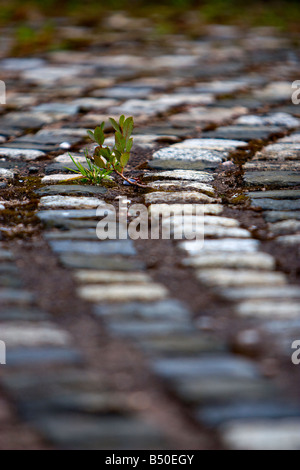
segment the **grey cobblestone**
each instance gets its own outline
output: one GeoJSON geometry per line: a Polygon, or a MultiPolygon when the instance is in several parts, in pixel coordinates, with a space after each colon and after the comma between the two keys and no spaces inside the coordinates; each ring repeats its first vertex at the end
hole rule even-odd
{"type": "MultiPolygon", "coordinates": [[[[40,57],[15,58],[1,56],[0,67],[9,86],[9,108],[1,107],[0,172],[2,194],[0,199],[1,233],[5,241],[0,246],[0,340],[7,341],[7,367],[1,375],[1,386],[14,400],[22,418],[58,449],[169,449],[174,425],[160,426],[166,415],[156,417],[167,402],[158,403],[159,390],[131,392],[129,369],[130,355],[119,358],[121,369],[108,386],[103,378],[107,366],[100,356],[120,338],[145,361],[138,384],[153,373],[155,385],[177,396],[172,405],[178,416],[187,416],[184,426],[176,424],[184,439],[191,416],[197,429],[204,425],[214,429],[226,449],[299,449],[299,405],[293,397],[287,398],[286,388],[296,388],[290,369],[291,343],[299,333],[300,294],[296,281],[298,267],[286,266],[299,248],[300,212],[299,186],[300,154],[300,112],[291,102],[291,82],[296,79],[298,52],[290,40],[273,30],[253,28],[248,31],[232,26],[206,26],[201,41],[170,34],[158,44],[153,35],[137,55],[135,36],[142,18],[131,19],[122,13],[107,18],[107,25],[116,32],[104,31],[100,41],[94,41],[89,26],[57,26],[60,33],[93,41],[81,50],[47,52],[40,57]],[[83,163],[86,131],[112,115],[116,118],[122,113],[134,116],[136,125],[132,155],[149,159],[147,169],[136,167],[150,191],[145,193],[126,187],[111,189],[146,203],[151,221],[167,215],[175,228],[182,224],[180,214],[185,204],[203,205],[204,240],[167,241],[170,253],[148,254],[146,240],[143,251],[131,240],[99,241],[96,236],[97,210],[116,195],[107,188],[81,184],[65,167],[73,168],[68,151],[83,163]],[[85,341],[85,327],[73,335],[80,320],[69,310],[63,318],[40,307],[47,303],[49,293],[30,289],[30,274],[41,267],[38,248],[33,253],[27,281],[22,255],[15,256],[7,246],[28,248],[40,240],[40,233],[48,245],[47,254],[70,282],[71,298],[83,306],[81,315],[93,324],[100,346],[94,351],[85,341]],[[21,228],[30,225],[34,212],[41,224],[31,240],[21,228]],[[97,368],[91,367],[90,356],[100,354],[97,368]],[[200,308],[192,302],[203,295],[200,308]],[[14,221],[14,211],[20,210],[20,220],[14,221]],[[20,239],[9,238],[9,234],[17,235],[20,228],[20,239]],[[286,390],[278,387],[284,376],[286,390]],[[175,204],[173,215],[167,205],[175,204]]],[[[53,280],[44,261],[42,277],[53,280]]],[[[190,229],[195,216],[186,216],[184,221],[190,229]]],[[[114,145],[108,126],[108,145],[114,145]]],[[[123,354],[116,349],[105,357],[123,354]]]]}

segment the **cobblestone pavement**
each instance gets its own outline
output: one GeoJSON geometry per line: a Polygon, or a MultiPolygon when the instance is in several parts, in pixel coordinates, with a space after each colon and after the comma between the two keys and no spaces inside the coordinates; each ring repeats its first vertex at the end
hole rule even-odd
{"type": "MultiPolygon", "coordinates": [[[[142,45],[130,36],[128,29],[109,39],[86,50],[49,52],[39,57],[11,58],[3,51],[0,63],[1,78],[7,85],[7,104],[0,109],[0,339],[6,343],[8,364],[0,366],[0,449],[300,449],[299,367],[291,362],[291,343],[300,338],[299,240],[300,236],[300,105],[291,104],[292,82],[298,79],[300,55],[292,39],[266,27],[242,31],[234,27],[210,26],[199,40],[167,35],[160,41],[148,39],[142,45]],[[84,148],[89,147],[85,131],[108,117],[123,114],[134,116],[135,125],[132,167],[139,172],[148,188],[140,189],[68,184],[70,162],[68,151],[82,162],[84,148]],[[177,203],[178,214],[185,203],[205,204],[205,246],[196,240],[98,240],[96,236],[96,208],[107,203],[118,205],[120,200],[130,207],[130,202],[146,202],[152,221],[170,204],[177,203]]],[[[182,221],[176,214],[172,215],[175,230],[182,221]]],[[[184,221],[192,224],[193,214],[184,221]]]]}

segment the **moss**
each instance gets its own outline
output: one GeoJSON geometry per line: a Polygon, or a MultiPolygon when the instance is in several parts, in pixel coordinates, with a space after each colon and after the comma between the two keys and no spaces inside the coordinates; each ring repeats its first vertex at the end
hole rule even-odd
{"type": "Polygon", "coordinates": [[[42,185],[39,177],[29,177],[21,181],[17,178],[15,178],[12,184],[7,188],[1,191],[1,196],[8,201],[9,206],[0,212],[0,220],[2,227],[2,233],[5,238],[27,238],[40,230],[40,222],[35,214],[39,201],[34,191],[42,185]]]}

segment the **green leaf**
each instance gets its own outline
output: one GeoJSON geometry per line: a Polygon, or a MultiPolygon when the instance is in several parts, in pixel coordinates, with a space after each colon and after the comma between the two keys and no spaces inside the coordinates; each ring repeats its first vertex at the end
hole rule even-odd
{"type": "Polygon", "coordinates": [[[102,156],[95,156],[94,161],[95,159],[95,164],[100,168],[106,169],[104,168],[106,168],[108,163],[106,159],[102,156]]]}
{"type": "Polygon", "coordinates": [[[115,138],[115,149],[117,149],[121,153],[125,151],[126,142],[124,138],[121,133],[117,132],[116,131],[115,138]]]}
{"type": "Polygon", "coordinates": [[[116,130],[114,131],[120,132],[120,128],[118,123],[114,120],[116,119],[110,118],[109,117],[109,122],[110,120],[112,127],[116,130]]]}
{"type": "Polygon", "coordinates": [[[123,126],[123,134],[126,140],[128,140],[132,133],[134,126],[133,118],[131,117],[130,117],[126,119],[123,126]]]}
{"type": "Polygon", "coordinates": [[[117,143],[121,143],[123,137],[121,132],[116,132],[115,135],[115,142],[117,143]]]}
{"type": "Polygon", "coordinates": [[[124,167],[125,169],[125,165],[126,166],[128,162],[130,157],[130,153],[128,152],[122,154],[120,159],[120,163],[123,169],[124,167]]]}
{"type": "Polygon", "coordinates": [[[94,141],[95,141],[94,134],[91,130],[87,130],[87,133],[90,138],[94,141]]]}
{"type": "Polygon", "coordinates": [[[122,129],[125,119],[125,115],[121,115],[119,119],[119,124],[121,128],[122,129]]]}
{"type": "Polygon", "coordinates": [[[131,139],[133,138],[129,139],[126,145],[126,152],[130,152],[133,144],[133,139],[131,139]]]}
{"type": "Polygon", "coordinates": [[[97,143],[101,146],[103,145],[105,138],[103,131],[101,128],[102,127],[96,127],[95,131],[94,132],[94,137],[97,143]]]}
{"type": "Polygon", "coordinates": [[[119,161],[122,153],[121,151],[115,149],[114,151],[114,155],[117,160],[118,161],[119,161]]]}
{"type": "Polygon", "coordinates": [[[72,172],[77,174],[81,174],[81,172],[67,167],[64,167],[65,169],[72,172]]]}

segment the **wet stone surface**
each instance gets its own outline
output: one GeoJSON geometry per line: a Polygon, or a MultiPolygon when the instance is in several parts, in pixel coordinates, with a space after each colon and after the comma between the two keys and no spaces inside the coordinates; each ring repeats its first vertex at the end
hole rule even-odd
{"type": "MultiPolygon", "coordinates": [[[[300,115],[298,107],[291,104],[291,87],[299,58],[294,39],[275,30],[218,25],[205,25],[201,39],[179,34],[156,35],[150,18],[136,18],[121,12],[108,15],[105,28],[97,33],[92,26],[65,25],[64,18],[57,22],[57,34],[80,41],[71,51],[56,50],[19,57],[1,51],[0,69],[9,86],[6,106],[1,106],[0,131],[0,340],[7,342],[7,365],[0,370],[0,420],[2,426],[2,409],[14,411],[0,435],[0,448],[5,448],[4,434],[16,426],[30,426],[34,441],[23,445],[28,448],[81,449],[300,449],[298,371],[291,361],[291,343],[300,336],[299,246],[300,242],[300,115]],[[133,116],[136,124],[129,169],[147,188],[120,185],[118,177],[104,186],[84,183],[66,168],[76,169],[68,154],[85,165],[84,148],[92,152],[95,146],[86,140],[86,132],[111,116],[118,118],[121,113],[133,116]],[[150,226],[163,216],[163,227],[172,223],[170,240],[97,239],[98,207],[113,217],[119,196],[128,198],[128,203],[146,203],[150,226]],[[204,240],[177,239],[174,235],[184,224],[190,234],[200,205],[204,240]],[[193,212],[182,214],[188,204],[193,212]]],[[[115,144],[110,124],[104,128],[110,149],[115,144]]],[[[8,434],[12,447],[18,446],[21,433],[17,427],[16,434],[8,434]]],[[[129,206],[129,221],[135,216],[129,206]]]]}

